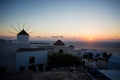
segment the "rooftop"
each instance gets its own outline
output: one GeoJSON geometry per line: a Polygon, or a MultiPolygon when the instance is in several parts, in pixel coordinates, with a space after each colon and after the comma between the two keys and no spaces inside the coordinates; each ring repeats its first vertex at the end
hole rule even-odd
{"type": "Polygon", "coordinates": [[[22,31],[17,34],[18,35],[28,35],[29,37],[29,34],[23,29],[22,31]]]}
{"type": "Polygon", "coordinates": [[[119,80],[120,78],[120,70],[98,70],[112,80],[119,80]]]}
{"type": "Polygon", "coordinates": [[[32,42],[29,44],[40,44],[51,45],[48,43],[36,43],[32,42]]]}
{"type": "Polygon", "coordinates": [[[52,45],[57,46],[65,46],[65,44],[60,40],[58,40],[52,45]]]}
{"type": "Polygon", "coordinates": [[[20,48],[16,51],[19,52],[23,52],[36,51],[40,51],[45,49],[39,48],[20,48]]]}
{"type": "Polygon", "coordinates": [[[120,55],[112,55],[109,60],[109,61],[113,62],[120,63],[120,55]]]}

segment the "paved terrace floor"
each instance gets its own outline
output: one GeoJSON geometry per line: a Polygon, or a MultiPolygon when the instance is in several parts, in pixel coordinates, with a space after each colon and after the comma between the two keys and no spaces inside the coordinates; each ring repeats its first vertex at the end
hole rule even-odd
{"type": "Polygon", "coordinates": [[[61,68],[61,69],[49,71],[41,72],[22,72],[14,73],[8,74],[10,73],[6,74],[0,74],[0,80],[92,80],[90,76],[87,74],[85,70],[81,69],[72,70],[67,68],[68,69],[61,68]]]}
{"type": "Polygon", "coordinates": [[[72,71],[74,72],[66,71],[47,71],[49,72],[45,72],[41,73],[43,72],[39,73],[35,73],[33,76],[33,80],[93,80],[84,72],[80,72],[72,71]]]}

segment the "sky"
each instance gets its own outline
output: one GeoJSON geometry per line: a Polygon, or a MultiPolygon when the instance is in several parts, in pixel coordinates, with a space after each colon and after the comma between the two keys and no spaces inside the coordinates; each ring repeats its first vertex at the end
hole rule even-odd
{"type": "Polygon", "coordinates": [[[74,41],[120,41],[120,0],[0,0],[0,38],[9,39],[14,39],[19,31],[23,29],[24,28],[30,35],[30,39],[33,40],[56,40],[58,39],[74,41]],[[20,28],[19,30],[18,25],[19,23],[20,28]],[[14,29],[16,27],[17,31],[14,29]]]}

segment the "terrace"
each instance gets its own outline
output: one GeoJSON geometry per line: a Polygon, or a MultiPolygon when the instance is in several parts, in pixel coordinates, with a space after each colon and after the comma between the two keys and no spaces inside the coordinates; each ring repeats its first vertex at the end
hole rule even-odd
{"type": "Polygon", "coordinates": [[[87,72],[81,69],[78,69],[72,70],[69,68],[63,68],[59,69],[56,70],[55,68],[53,71],[42,72],[40,73],[34,73],[33,78],[33,80],[92,80],[92,79],[87,73],[87,72]]]}

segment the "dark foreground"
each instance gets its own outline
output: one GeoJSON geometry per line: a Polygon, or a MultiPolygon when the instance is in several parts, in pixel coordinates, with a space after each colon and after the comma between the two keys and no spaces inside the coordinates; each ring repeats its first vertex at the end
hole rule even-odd
{"type": "Polygon", "coordinates": [[[88,74],[86,72],[82,71],[68,71],[58,70],[60,71],[56,70],[55,71],[51,71],[41,72],[35,72],[37,73],[31,72],[23,72],[8,74],[10,73],[2,74],[0,76],[0,80],[92,80],[88,74]]]}
{"type": "Polygon", "coordinates": [[[33,77],[32,74],[34,73],[30,72],[20,72],[16,73],[4,73],[0,74],[0,80],[33,80],[32,77],[33,77]]]}

